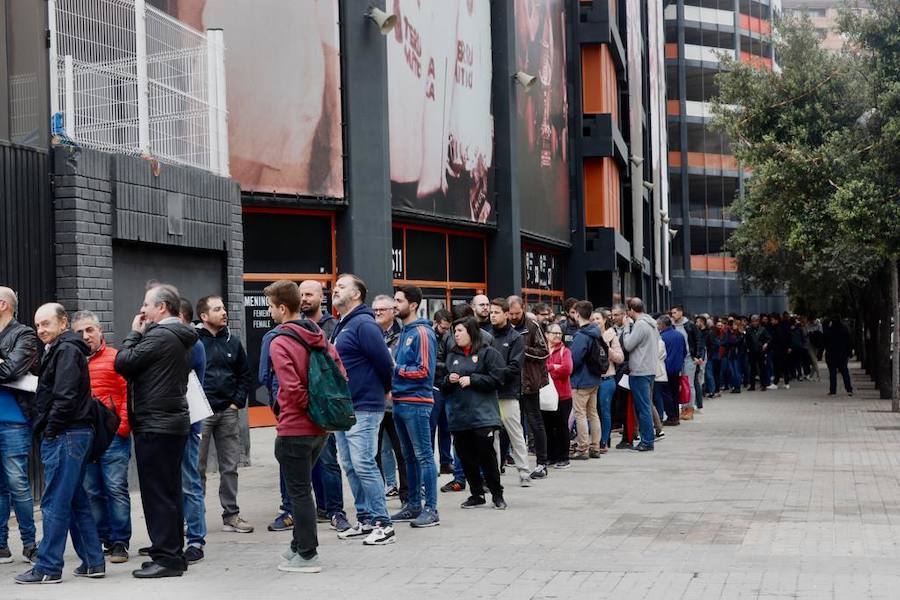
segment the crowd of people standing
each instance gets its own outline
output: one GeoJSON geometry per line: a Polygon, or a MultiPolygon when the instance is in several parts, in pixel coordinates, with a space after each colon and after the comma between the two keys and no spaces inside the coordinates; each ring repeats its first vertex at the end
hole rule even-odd
{"type": "Polygon", "coordinates": [[[132,573],[137,579],[180,576],[204,557],[206,469],[210,443],[216,444],[223,532],[242,534],[255,530],[241,515],[237,497],[241,446],[238,414],[256,384],[265,386],[277,421],[274,452],[279,464],[280,510],[267,529],[294,532],[277,568],[289,572],[320,572],[317,523],[328,523],[339,538],[376,546],[396,543],[398,522],[419,530],[440,525],[439,496],[464,492],[460,507],[508,509],[507,469],[521,488],[610,452],[613,432],[622,432],[616,449],[652,452],[668,427],[693,419],[705,400],[722,394],[789,387],[792,380],[819,379],[818,362],[824,350],[832,395],[840,372],[847,393],[853,395],[847,365],[851,345],[848,330],[837,318],[821,322],[791,315],[688,317],[680,305],[661,315],[648,315],[640,297],[603,309],[585,300],[568,299],[559,315],[543,302],[530,307],[518,296],[490,298],[481,295],[428,316],[421,314],[422,290],[408,284],[367,304],[367,286],[350,273],[337,278],[331,298],[339,320],[323,309],[324,291],[317,281],[277,281],[264,289],[274,327],[263,339],[259,365],[251,366],[241,341],[229,331],[227,310],[220,296],[206,296],[192,306],[172,285],[152,284],[119,350],[108,345],[98,316],[86,310],[71,316],[56,302],[39,307],[32,328],[15,321],[18,300],[13,290],[0,286],[0,564],[12,562],[7,523],[11,507],[18,519],[23,558],[34,566],[15,578],[21,584],[61,582],[67,536],[81,561],[74,576],[104,578],[107,564],[128,562],[132,532],[128,469],[133,448],[150,545],[137,551],[150,558],[132,573]],[[338,375],[352,404],[352,423],[335,431],[326,430],[311,409],[322,384],[323,365],[338,375]],[[39,441],[45,488],[41,499],[43,538],[37,543],[27,465],[32,438],[39,441]],[[97,437],[93,406],[99,402],[119,418],[112,442],[92,461],[91,451],[97,437]],[[192,422],[186,397],[192,376],[202,385],[212,415],[192,422]],[[344,476],[354,500],[353,521],[344,508],[344,476]],[[30,373],[37,376],[36,390],[14,385],[30,373]],[[453,476],[439,488],[439,474],[453,476]]]}

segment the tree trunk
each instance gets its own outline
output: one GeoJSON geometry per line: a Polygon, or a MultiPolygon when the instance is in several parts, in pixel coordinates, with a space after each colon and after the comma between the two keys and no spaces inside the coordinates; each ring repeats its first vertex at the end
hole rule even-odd
{"type": "Polygon", "coordinates": [[[892,332],[891,357],[892,368],[891,369],[891,388],[892,412],[900,412],[900,298],[897,297],[900,292],[900,276],[898,276],[898,261],[892,258],[891,263],[891,291],[890,295],[891,301],[891,314],[893,322],[892,332]]]}

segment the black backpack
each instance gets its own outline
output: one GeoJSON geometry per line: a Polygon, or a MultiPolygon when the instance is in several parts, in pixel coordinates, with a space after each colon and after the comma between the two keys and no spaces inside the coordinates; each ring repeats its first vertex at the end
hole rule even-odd
{"type": "Polygon", "coordinates": [[[587,357],[585,363],[588,371],[593,375],[597,377],[601,377],[605,376],[609,368],[610,363],[609,358],[609,348],[602,336],[593,340],[587,357]]]}
{"type": "Polygon", "coordinates": [[[117,434],[120,423],[120,419],[118,415],[107,407],[103,402],[96,398],[92,398],[91,415],[91,424],[94,434],[92,445],[88,458],[88,462],[91,463],[99,461],[111,444],[117,434]]]}

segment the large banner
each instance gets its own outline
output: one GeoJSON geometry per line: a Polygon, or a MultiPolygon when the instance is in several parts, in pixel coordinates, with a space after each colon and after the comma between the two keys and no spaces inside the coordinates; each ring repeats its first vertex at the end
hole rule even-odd
{"type": "Polygon", "coordinates": [[[197,29],[220,28],[224,30],[230,164],[231,176],[240,182],[244,191],[336,198],[344,197],[343,181],[338,14],[338,0],[150,0],[154,4],[197,29]]]}
{"type": "Polygon", "coordinates": [[[516,70],[538,77],[536,83],[527,90],[519,87],[515,90],[517,114],[516,124],[517,166],[514,175],[521,207],[521,222],[523,231],[563,241],[570,240],[568,120],[566,41],[566,17],[564,0],[515,0],[516,42],[516,70]]]}
{"type": "Polygon", "coordinates": [[[490,19],[490,0],[389,0],[388,7],[397,18],[396,26],[387,39],[388,84],[392,202],[395,208],[482,223],[495,223],[493,150],[494,132],[491,98],[492,65],[490,19]]]}

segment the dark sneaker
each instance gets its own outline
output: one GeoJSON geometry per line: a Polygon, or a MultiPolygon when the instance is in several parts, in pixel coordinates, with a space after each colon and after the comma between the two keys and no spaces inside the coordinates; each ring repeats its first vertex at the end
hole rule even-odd
{"type": "Polygon", "coordinates": [[[389,486],[385,492],[385,498],[388,499],[399,498],[399,489],[395,486],[389,486]]]}
{"type": "Polygon", "coordinates": [[[530,473],[530,479],[541,479],[546,478],[548,474],[546,465],[538,465],[536,469],[530,473]]]}
{"type": "MultiPolygon", "coordinates": [[[[292,530],[294,525],[294,519],[290,513],[284,512],[273,520],[267,527],[268,531],[274,532],[292,530]]],[[[328,522],[327,515],[324,522],[328,522]]]]}
{"type": "Polygon", "coordinates": [[[460,507],[464,509],[471,509],[476,508],[482,506],[486,504],[486,499],[482,496],[470,496],[467,500],[461,503],[460,507]]]}
{"type": "Polygon", "coordinates": [[[423,528],[432,527],[440,525],[440,521],[439,516],[436,510],[426,506],[421,511],[418,517],[410,523],[410,526],[414,528],[423,528]]]}
{"type": "Polygon", "coordinates": [[[0,548],[0,564],[8,564],[13,562],[12,554],[8,547],[0,548]]]}
{"type": "Polygon", "coordinates": [[[493,505],[494,509],[501,510],[505,510],[509,507],[502,496],[501,496],[493,498],[493,505]]]}
{"type": "MultiPolygon", "coordinates": [[[[32,565],[36,563],[37,557],[37,544],[28,544],[23,549],[23,557],[25,561],[32,564],[32,565]]],[[[1,559],[0,562],[4,562],[1,559]]]]}
{"type": "Polygon", "coordinates": [[[599,448],[599,452],[600,454],[604,454],[608,453],[609,449],[609,448],[608,444],[601,443],[599,448]]]}
{"type": "Polygon", "coordinates": [[[466,486],[464,482],[460,482],[453,480],[442,486],[441,485],[440,492],[459,492],[464,491],[466,486]]]}
{"type": "Polygon", "coordinates": [[[616,445],[616,449],[631,449],[634,447],[633,446],[632,442],[623,440],[616,445]]]}
{"type": "Polygon", "coordinates": [[[88,567],[83,562],[80,566],[73,570],[73,574],[77,577],[96,578],[101,578],[105,577],[105,565],[102,565],[94,567],[88,567]]]}
{"type": "Polygon", "coordinates": [[[445,463],[440,465],[440,474],[448,474],[453,475],[454,473],[454,468],[452,464],[449,464],[445,463]]]}
{"type": "Polygon", "coordinates": [[[363,544],[368,546],[383,545],[391,544],[396,542],[396,538],[394,529],[392,525],[382,526],[379,522],[371,531],[367,537],[363,540],[363,544]]]}
{"type": "Polygon", "coordinates": [[[185,561],[189,564],[194,564],[204,559],[205,555],[203,550],[201,547],[193,546],[188,546],[184,552],[184,557],[185,561]]]}
{"type": "Polygon", "coordinates": [[[677,426],[681,425],[679,420],[672,419],[668,419],[664,421],[663,420],[663,425],[669,427],[673,426],[677,426]]]}
{"type": "Polygon", "coordinates": [[[411,522],[418,518],[423,509],[411,506],[407,504],[402,507],[400,511],[391,516],[391,521],[402,522],[411,522]]]}
{"type": "Polygon", "coordinates": [[[322,509],[317,509],[317,523],[329,523],[329,518],[326,511],[322,509]]]}
{"type": "Polygon", "coordinates": [[[639,443],[634,449],[639,452],[645,452],[654,451],[654,447],[652,445],[641,443],[639,443]]]}
{"type": "Polygon", "coordinates": [[[139,555],[144,556],[149,556],[151,551],[152,547],[148,546],[149,547],[140,547],[138,551],[139,555]]]}
{"type": "Polygon", "coordinates": [[[664,438],[666,435],[664,431],[662,430],[655,432],[655,439],[659,440],[660,439],[664,438]]]}
{"type": "Polygon", "coordinates": [[[571,460],[576,460],[580,461],[589,459],[589,455],[588,452],[577,452],[570,456],[571,460]]]}
{"type": "Polygon", "coordinates": [[[41,572],[35,569],[32,569],[15,577],[15,583],[20,584],[56,584],[61,582],[61,575],[49,575],[41,572]]]}
{"type": "Polygon", "coordinates": [[[596,450],[592,449],[590,450],[589,451],[589,458],[594,459],[598,459],[601,457],[601,453],[599,449],[596,450]]]}
{"type": "Polygon", "coordinates": [[[331,528],[335,530],[339,533],[349,530],[351,526],[346,517],[343,513],[335,513],[331,518],[330,524],[331,528]]]}
{"type": "Polygon", "coordinates": [[[109,554],[109,559],[111,563],[118,564],[124,563],[128,561],[129,555],[126,547],[124,543],[117,542],[112,545],[109,554]]]}
{"type": "Polygon", "coordinates": [[[571,464],[569,460],[564,460],[566,461],[561,461],[556,463],[554,466],[555,469],[563,470],[571,468],[571,464]]]}

